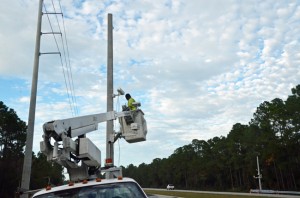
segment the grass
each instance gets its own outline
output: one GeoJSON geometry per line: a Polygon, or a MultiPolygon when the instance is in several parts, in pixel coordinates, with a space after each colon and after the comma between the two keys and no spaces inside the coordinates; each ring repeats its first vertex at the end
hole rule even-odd
{"type": "Polygon", "coordinates": [[[233,195],[223,194],[225,195],[217,194],[200,193],[186,192],[168,191],[150,190],[144,190],[147,194],[148,195],[155,194],[160,195],[164,195],[177,197],[190,198],[264,198],[261,196],[249,196],[237,195],[233,195]]]}

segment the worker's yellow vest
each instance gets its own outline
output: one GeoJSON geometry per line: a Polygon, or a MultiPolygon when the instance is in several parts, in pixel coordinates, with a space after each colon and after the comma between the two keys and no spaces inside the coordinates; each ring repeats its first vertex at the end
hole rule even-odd
{"type": "Polygon", "coordinates": [[[130,109],[131,110],[136,110],[136,106],[135,108],[132,103],[136,101],[132,98],[131,97],[128,101],[128,106],[130,109]]]}

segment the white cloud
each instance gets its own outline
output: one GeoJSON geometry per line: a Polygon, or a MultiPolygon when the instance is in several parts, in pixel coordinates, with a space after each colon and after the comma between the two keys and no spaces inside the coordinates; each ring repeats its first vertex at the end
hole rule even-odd
{"type": "Polygon", "coordinates": [[[30,97],[22,97],[18,100],[22,103],[29,103],[30,99],[30,97]]]}

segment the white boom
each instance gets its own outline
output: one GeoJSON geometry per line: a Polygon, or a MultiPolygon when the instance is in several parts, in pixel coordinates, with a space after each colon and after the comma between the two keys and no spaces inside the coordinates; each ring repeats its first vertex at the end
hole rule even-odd
{"type": "MultiPolygon", "coordinates": [[[[120,126],[120,132],[110,139],[110,143],[114,143],[117,138],[122,137],[129,143],[144,141],[146,141],[147,127],[142,110],[138,109],[133,111],[124,111],[118,113],[114,111],[103,113],[77,117],[67,119],[50,121],[43,125],[44,134],[43,137],[44,141],[40,142],[40,146],[41,152],[47,156],[47,160],[54,161],[67,168],[71,180],[73,181],[86,179],[96,177],[100,174],[101,166],[101,152],[92,141],[85,137],[85,134],[97,130],[99,123],[119,118],[120,126]],[[51,145],[51,138],[54,138],[54,145],[51,145]],[[78,139],[73,140],[75,137],[78,139]]],[[[106,167],[111,168],[111,172],[117,176],[121,173],[121,169],[117,169],[113,167],[106,167]]]]}

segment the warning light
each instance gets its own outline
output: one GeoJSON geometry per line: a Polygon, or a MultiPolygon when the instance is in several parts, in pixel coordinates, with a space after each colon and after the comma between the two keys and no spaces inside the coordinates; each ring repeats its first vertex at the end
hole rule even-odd
{"type": "Polygon", "coordinates": [[[117,178],[118,180],[122,180],[124,178],[122,176],[118,176],[117,178]]]}
{"type": "Polygon", "coordinates": [[[101,182],[101,178],[96,178],[96,182],[101,182]]]}
{"type": "Polygon", "coordinates": [[[105,159],[105,166],[108,167],[109,167],[113,165],[113,161],[112,158],[109,158],[105,159]]]}
{"type": "Polygon", "coordinates": [[[82,182],[83,184],[87,184],[89,182],[87,180],[83,180],[82,182]]]}

